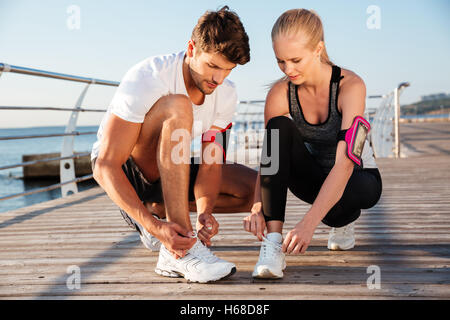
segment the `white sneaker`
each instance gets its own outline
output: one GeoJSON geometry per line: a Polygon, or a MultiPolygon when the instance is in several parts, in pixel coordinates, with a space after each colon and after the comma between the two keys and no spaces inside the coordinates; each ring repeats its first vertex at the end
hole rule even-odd
{"type": "MultiPolygon", "coordinates": [[[[140,234],[140,238],[142,243],[143,243],[146,248],[154,252],[158,252],[160,250],[161,244],[160,240],[154,236],[152,235],[144,228],[139,224],[133,220],[135,222],[136,226],[137,227],[140,234]]],[[[159,220],[166,220],[164,219],[160,219],[157,215],[153,214],[154,217],[159,220]]]]}
{"type": "Polygon", "coordinates": [[[216,256],[205,246],[198,239],[194,246],[190,249],[184,257],[177,259],[166,249],[164,245],[161,245],[158,262],[154,272],[160,275],[170,277],[183,277],[189,281],[203,283],[220,280],[235,273],[236,267],[234,264],[221,259],[216,256]]]}
{"type": "MultiPolygon", "coordinates": [[[[146,248],[152,251],[157,252],[160,250],[160,246],[161,246],[160,240],[155,237],[152,235],[144,228],[132,218],[124,211],[124,210],[120,209],[119,210],[123,218],[132,229],[137,231],[140,235],[141,242],[143,243],[146,248]]],[[[152,214],[156,219],[161,220],[166,220],[165,218],[161,219],[157,214],[153,213],[152,214]]]]}
{"type": "Polygon", "coordinates": [[[328,245],[328,250],[348,250],[354,247],[355,243],[354,227],[355,221],[343,227],[337,228],[332,228],[329,234],[328,245]]]}
{"type": "Polygon", "coordinates": [[[261,245],[260,253],[258,261],[256,265],[252,274],[253,278],[264,278],[275,279],[283,277],[283,270],[286,268],[285,255],[282,251],[282,247],[281,243],[282,237],[280,233],[273,232],[268,234],[267,233],[267,237],[263,237],[263,241],[261,245]]]}

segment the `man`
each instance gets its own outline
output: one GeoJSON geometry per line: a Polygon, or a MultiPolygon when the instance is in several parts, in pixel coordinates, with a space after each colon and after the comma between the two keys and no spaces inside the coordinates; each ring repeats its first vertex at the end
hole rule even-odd
{"type": "Polygon", "coordinates": [[[225,79],[238,63],[242,65],[250,60],[248,37],[238,16],[226,6],[215,12],[206,12],[199,20],[193,31],[186,52],[149,58],[132,67],[123,78],[100,125],[97,142],[93,145],[92,158],[94,178],[119,207],[125,220],[140,233],[141,240],[148,249],[160,251],[156,271],[160,275],[172,277],[182,276],[191,281],[204,282],[219,280],[235,272],[235,265],[217,257],[206,247],[211,245],[211,239],[218,231],[219,225],[211,213],[216,212],[247,212],[251,207],[257,172],[241,165],[224,163],[224,151],[219,143],[225,129],[229,129],[237,102],[237,96],[233,83],[225,79]],[[198,164],[190,158],[189,153],[191,140],[202,134],[202,150],[207,156],[207,160],[198,164]],[[197,211],[196,233],[192,228],[189,211],[197,211]]]}

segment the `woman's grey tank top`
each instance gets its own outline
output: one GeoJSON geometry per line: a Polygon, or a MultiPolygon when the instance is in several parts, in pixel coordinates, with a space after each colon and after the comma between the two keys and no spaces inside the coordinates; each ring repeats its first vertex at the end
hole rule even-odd
{"type": "MultiPolygon", "coordinates": [[[[337,137],[338,133],[341,129],[342,119],[342,115],[338,109],[338,103],[339,85],[341,78],[341,68],[337,66],[332,66],[332,72],[329,89],[328,117],[323,123],[317,124],[311,124],[306,121],[303,113],[298,95],[298,86],[289,81],[289,110],[292,118],[305,142],[307,148],[315,159],[323,169],[326,174],[330,172],[335,162],[337,143],[337,137]]],[[[369,167],[376,168],[376,166],[370,146],[366,141],[363,152],[362,160],[364,168],[369,167]]],[[[355,165],[356,169],[360,167],[355,165]]]]}

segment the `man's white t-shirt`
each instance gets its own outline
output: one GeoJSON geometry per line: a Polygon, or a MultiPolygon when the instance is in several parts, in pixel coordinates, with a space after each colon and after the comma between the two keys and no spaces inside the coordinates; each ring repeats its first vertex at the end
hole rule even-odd
{"type": "MultiPolygon", "coordinates": [[[[94,143],[90,159],[96,158],[100,152],[103,129],[111,114],[115,115],[127,121],[138,123],[143,123],[146,115],[153,105],[162,97],[169,94],[182,94],[188,96],[183,75],[183,64],[185,51],[175,54],[149,57],[132,67],[124,76],[101,122],[97,135],[97,141],[94,143]]],[[[225,79],[223,83],[217,87],[213,93],[205,96],[203,105],[192,105],[194,122],[191,134],[192,140],[210,129],[212,125],[222,128],[226,127],[231,123],[238,102],[235,86],[231,81],[225,79]]]]}

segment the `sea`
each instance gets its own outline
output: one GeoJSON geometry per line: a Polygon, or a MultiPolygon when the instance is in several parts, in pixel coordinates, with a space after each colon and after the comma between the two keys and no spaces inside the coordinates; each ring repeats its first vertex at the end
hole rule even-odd
{"type": "MultiPolygon", "coordinates": [[[[40,154],[57,152],[61,152],[63,137],[53,137],[49,138],[40,138],[0,141],[0,167],[19,163],[23,162],[21,157],[26,154],[40,154]]],[[[54,184],[59,183],[59,179],[28,180],[23,179],[23,167],[18,167],[10,169],[0,170],[0,198],[13,194],[19,193],[54,184]]],[[[0,213],[3,212],[62,197],[60,188],[49,191],[0,201],[0,213]]],[[[24,136],[54,134],[64,133],[66,127],[62,126],[58,127],[41,127],[0,129],[0,137],[24,136]]],[[[96,140],[96,134],[76,136],[74,140],[74,150],[77,152],[90,152],[93,144],[96,140]]],[[[89,180],[78,184],[79,191],[87,190],[97,185],[94,180],[89,180]]],[[[76,130],[80,132],[96,132],[99,126],[79,126],[76,130]]]]}

